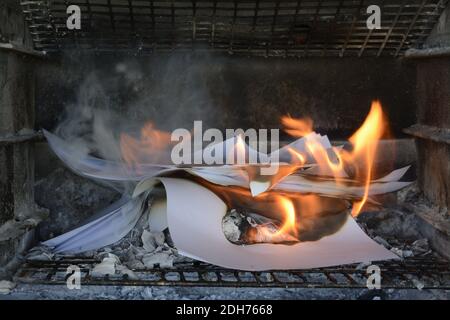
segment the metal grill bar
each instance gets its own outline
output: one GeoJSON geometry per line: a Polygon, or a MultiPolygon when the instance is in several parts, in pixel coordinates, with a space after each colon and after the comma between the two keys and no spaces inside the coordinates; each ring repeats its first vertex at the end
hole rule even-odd
{"type": "Polygon", "coordinates": [[[79,49],[103,52],[132,52],[138,54],[148,54],[157,51],[213,51],[262,56],[397,56],[412,48],[419,48],[432,30],[444,8],[449,4],[449,0],[411,0],[407,1],[345,0],[336,1],[320,0],[287,1],[281,0],[263,1],[162,1],[140,0],[74,0],[69,3],[80,6],[82,13],[82,30],[67,31],[66,25],[68,0],[43,1],[39,0],[22,1],[22,6],[36,49],[54,53],[66,49],[79,49]],[[378,4],[382,11],[382,29],[367,30],[366,21],[368,17],[366,10],[368,5],[378,4]]]}
{"type": "Polygon", "coordinates": [[[0,146],[5,146],[23,143],[29,142],[31,143],[45,140],[43,133],[40,131],[36,131],[38,132],[34,132],[25,134],[18,134],[6,136],[0,136],[0,146]]]}
{"type": "MultiPolygon", "coordinates": [[[[66,270],[69,265],[77,265],[81,268],[83,285],[117,285],[150,286],[245,287],[319,288],[366,288],[367,275],[365,268],[359,268],[355,265],[351,265],[305,270],[251,272],[226,269],[199,262],[189,263],[179,263],[172,269],[165,269],[133,270],[140,280],[133,280],[120,276],[97,278],[91,277],[90,273],[94,266],[99,261],[95,259],[73,257],[51,262],[27,262],[20,268],[15,277],[16,281],[24,283],[47,284],[61,285],[65,283],[67,277],[66,270]]],[[[450,267],[448,261],[427,257],[425,258],[410,258],[400,262],[391,261],[377,263],[381,270],[382,287],[386,289],[390,288],[407,289],[416,288],[418,280],[424,285],[423,289],[450,289],[450,267]]]]}

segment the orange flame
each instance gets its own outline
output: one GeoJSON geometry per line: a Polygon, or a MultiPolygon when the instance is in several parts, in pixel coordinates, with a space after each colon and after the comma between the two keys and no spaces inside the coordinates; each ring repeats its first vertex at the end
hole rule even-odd
{"type": "Polygon", "coordinates": [[[291,154],[291,158],[292,164],[303,165],[306,163],[306,159],[304,155],[294,149],[289,147],[287,150],[291,154]]]}
{"type": "Polygon", "coordinates": [[[292,201],[288,198],[284,196],[280,196],[278,200],[278,203],[285,218],[284,224],[281,227],[273,236],[278,236],[278,235],[286,233],[290,233],[295,235],[297,234],[296,225],[296,213],[294,205],[292,201]]]}
{"type": "Polygon", "coordinates": [[[364,179],[364,194],[361,201],[354,203],[352,214],[353,216],[357,216],[361,211],[368,198],[370,183],[373,173],[373,164],[376,154],[378,142],[381,138],[385,130],[384,117],[381,105],[379,101],[373,101],[370,112],[362,126],[357,130],[353,136],[349,139],[353,146],[353,150],[349,158],[354,162],[359,160],[364,164],[362,171],[360,168],[357,174],[358,178],[364,179]]]}
{"type": "Polygon", "coordinates": [[[289,116],[283,116],[281,120],[282,125],[285,127],[284,131],[288,134],[294,137],[298,137],[299,138],[307,135],[312,132],[313,128],[313,123],[312,119],[308,118],[299,119],[295,119],[289,116]]]}
{"type": "Polygon", "coordinates": [[[260,227],[258,236],[253,235],[252,238],[262,238],[267,242],[275,243],[296,240],[298,234],[297,227],[297,217],[296,210],[294,204],[292,200],[286,196],[282,195],[274,195],[275,206],[277,211],[279,215],[283,217],[282,226],[275,231],[265,226],[260,227]]]}
{"type": "MultiPolygon", "coordinates": [[[[306,149],[314,159],[317,165],[318,173],[322,175],[330,175],[335,177],[336,183],[341,183],[339,178],[347,176],[346,167],[355,167],[354,179],[362,183],[364,187],[364,193],[361,199],[353,204],[352,215],[357,216],[361,211],[368,199],[371,180],[373,176],[373,165],[376,154],[378,143],[384,133],[386,128],[381,103],[378,101],[373,101],[368,115],[361,127],[351,136],[349,140],[353,147],[352,151],[348,151],[333,147],[327,150],[318,140],[317,137],[307,135],[312,132],[312,122],[301,119],[293,119],[289,117],[283,117],[282,122],[288,129],[285,131],[295,137],[303,136],[306,140],[306,149]],[[297,129],[294,127],[298,125],[297,129]]],[[[304,159],[304,156],[293,150],[288,151],[299,159],[304,159]]]]}
{"type": "Polygon", "coordinates": [[[122,156],[125,162],[130,166],[135,167],[139,167],[140,164],[149,163],[157,163],[166,160],[171,141],[170,138],[170,133],[158,130],[154,127],[153,123],[149,123],[145,124],[140,133],[140,138],[137,139],[123,132],[120,137],[120,147],[122,156]]]}

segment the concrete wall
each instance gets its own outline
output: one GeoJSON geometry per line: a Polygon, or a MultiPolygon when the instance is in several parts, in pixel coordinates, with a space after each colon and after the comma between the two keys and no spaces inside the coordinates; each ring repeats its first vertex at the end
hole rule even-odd
{"type": "Polygon", "coordinates": [[[416,137],[418,160],[418,178],[420,188],[426,198],[428,208],[421,207],[414,212],[424,221],[419,226],[421,233],[428,238],[432,246],[445,257],[450,258],[450,137],[450,54],[450,4],[443,13],[433,31],[425,43],[425,48],[429,51],[427,56],[417,59],[417,113],[418,123],[412,132],[416,137]],[[445,52],[446,54],[435,55],[439,52],[445,52]]]}
{"type": "MultiPolygon", "coordinates": [[[[450,127],[450,55],[446,56],[432,57],[417,60],[417,98],[418,105],[417,112],[418,124],[427,126],[435,131],[435,136],[442,136],[439,142],[431,137],[417,140],[419,160],[419,179],[423,192],[432,203],[442,208],[446,208],[446,219],[450,220],[450,180],[450,141],[449,137],[450,127]]],[[[426,46],[437,48],[450,48],[450,4],[443,13],[433,31],[426,42],[426,46]]]]}
{"type": "Polygon", "coordinates": [[[152,120],[161,128],[192,127],[193,120],[203,120],[206,126],[224,128],[278,128],[280,116],[289,114],[294,117],[309,116],[315,120],[316,127],[332,134],[337,138],[345,138],[359,126],[370,108],[371,99],[381,99],[395,134],[400,134],[401,129],[415,123],[415,68],[413,64],[394,59],[284,59],[240,58],[227,56],[184,55],[174,54],[169,56],[152,56],[143,58],[102,56],[98,57],[70,55],[44,65],[38,70],[37,93],[37,127],[52,129],[63,114],[64,110],[78,108],[86,104],[98,105],[102,108],[117,110],[124,119],[139,125],[139,121],[152,120]],[[86,85],[86,78],[94,72],[98,79],[86,85]],[[84,85],[84,91],[80,95],[80,88],[84,85]],[[86,86],[96,93],[88,92],[86,86]]]}
{"type": "MultiPolygon", "coordinates": [[[[0,142],[0,279],[3,274],[2,268],[24,245],[25,234],[29,229],[31,221],[27,219],[34,217],[34,170],[33,147],[30,143],[11,144],[5,145],[0,142]]],[[[4,138],[13,135],[19,134],[34,127],[34,79],[33,64],[31,60],[23,55],[13,51],[0,50],[0,137],[4,138]]],[[[21,13],[18,1],[7,0],[0,3],[0,41],[16,45],[25,48],[31,45],[21,13]]]]}

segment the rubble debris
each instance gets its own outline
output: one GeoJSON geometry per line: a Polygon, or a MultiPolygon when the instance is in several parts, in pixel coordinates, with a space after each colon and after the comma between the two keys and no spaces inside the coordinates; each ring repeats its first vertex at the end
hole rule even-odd
{"type": "Polygon", "coordinates": [[[410,250],[402,250],[402,257],[405,258],[411,257],[415,254],[410,250]]]}
{"type": "MultiPolygon", "coordinates": [[[[126,236],[116,243],[97,250],[93,250],[78,255],[98,259],[102,261],[93,268],[90,274],[95,277],[103,277],[106,275],[125,275],[132,279],[138,278],[132,271],[158,267],[163,268],[172,268],[174,263],[179,263],[193,261],[189,258],[179,255],[177,251],[173,246],[168,230],[161,232],[148,230],[148,209],[140,218],[130,233],[126,236]]],[[[30,250],[25,259],[45,261],[57,260],[66,255],[59,253],[53,254],[51,248],[44,245],[39,245],[30,250]]]]}
{"type": "Polygon", "coordinates": [[[0,294],[5,295],[9,294],[16,286],[17,285],[13,282],[6,280],[1,280],[0,283],[0,294]]]}
{"type": "Polygon", "coordinates": [[[417,289],[421,291],[425,286],[426,285],[415,276],[410,274],[406,274],[405,276],[414,284],[417,289]]]}
{"type": "Polygon", "coordinates": [[[134,259],[135,260],[130,260],[126,262],[127,267],[133,270],[139,270],[144,269],[145,266],[144,265],[140,260],[134,259]]]}
{"type": "Polygon", "coordinates": [[[392,250],[391,251],[395,254],[400,257],[403,257],[402,252],[402,250],[398,248],[394,247],[390,249],[392,250]]]}
{"type": "Polygon", "coordinates": [[[144,230],[141,236],[143,247],[147,252],[151,252],[155,250],[156,248],[164,246],[165,242],[165,236],[163,232],[159,232],[155,231],[153,232],[146,230],[144,230]]]}
{"type": "Polygon", "coordinates": [[[143,247],[145,250],[145,251],[150,252],[154,251],[156,248],[156,243],[150,231],[144,230],[141,237],[142,241],[143,247]]]}
{"type": "Polygon", "coordinates": [[[391,247],[391,246],[386,240],[379,236],[377,236],[372,239],[374,240],[378,243],[382,245],[388,249],[392,248],[391,247]]]}
{"type": "Polygon", "coordinates": [[[165,242],[165,237],[163,232],[152,232],[152,235],[155,242],[159,247],[164,246],[165,242]]]}
{"type": "Polygon", "coordinates": [[[55,254],[47,247],[42,245],[38,246],[31,249],[26,256],[27,261],[28,260],[35,261],[51,261],[55,258],[55,254]]]}
{"type": "Polygon", "coordinates": [[[120,259],[115,255],[108,252],[103,259],[101,263],[97,264],[91,272],[91,276],[95,278],[98,277],[103,277],[107,275],[112,276],[117,275],[126,275],[130,279],[135,280],[139,279],[134,272],[130,270],[127,266],[121,264],[120,259]]]}
{"type": "Polygon", "coordinates": [[[416,216],[400,208],[381,208],[378,212],[371,211],[363,212],[358,216],[357,221],[366,230],[367,230],[372,237],[379,236],[384,238],[388,238],[392,237],[406,239],[418,239],[422,238],[418,231],[417,224],[418,226],[419,221],[416,216]]]}
{"type": "Polygon", "coordinates": [[[145,267],[149,268],[153,268],[158,265],[159,265],[160,268],[172,268],[173,266],[174,259],[172,255],[170,253],[166,252],[157,252],[155,253],[147,254],[143,257],[142,261],[145,267]]]}
{"type": "Polygon", "coordinates": [[[423,238],[425,239],[420,239],[413,242],[411,246],[412,250],[415,255],[424,254],[428,252],[429,252],[430,249],[428,239],[427,239],[423,238]]]}
{"type": "Polygon", "coordinates": [[[406,258],[411,257],[415,254],[410,250],[403,250],[399,248],[395,247],[392,247],[390,250],[398,256],[402,258],[406,258]]]}
{"type": "Polygon", "coordinates": [[[121,263],[118,257],[110,253],[109,252],[105,258],[104,257],[101,263],[97,264],[91,272],[91,276],[94,277],[102,277],[106,275],[114,275],[116,271],[116,264],[117,264],[121,263]]]}
{"type": "Polygon", "coordinates": [[[132,252],[136,259],[142,259],[142,257],[149,252],[142,247],[134,247],[133,245],[132,252]]]}
{"type": "Polygon", "coordinates": [[[126,265],[116,264],[116,271],[119,273],[128,277],[128,279],[133,280],[137,280],[139,279],[137,275],[132,271],[125,266],[126,265]]]}

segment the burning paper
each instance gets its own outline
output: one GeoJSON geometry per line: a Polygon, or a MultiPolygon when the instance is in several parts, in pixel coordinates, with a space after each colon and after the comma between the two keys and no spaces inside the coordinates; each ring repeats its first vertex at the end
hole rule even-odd
{"type": "Polygon", "coordinates": [[[222,219],[228,209],[225,203],[211,191],[195,183],[186,180],[167,178],[160,178],[167,191],[167,218],[172,238],[180,253],[192,258],[229,268],[247,270],[296,269],[322,267],[334,265],[390,259],[397,258],[394,254],[372,240],[364,233],[350,216],[346,215],[337,231],[316,241],[301,242],[293,245],[265,244],[258,244],[243,246],[234,245],[226,239],[222,230],[222,219]]]}
{"type": "MultiPolygon", "coordinates": [[[[142,211],[151,190],[162,184],[166,196],[153,202],[150,209],[149,228],[157,233],[168,227],[177,250],[186,256],[226,267],[247,270],[310,268],[397,258],[392,253],[370,239],[359,227],[350,215],[357,216],[366,203],[376,203],[373,196],[398,190],[410,184],[400,181],[408,168],[399,169],[376,179],[373,166],[378,141],[382,137],[384,126],[381,104],[374,102],[368,117],[361,127],[350,139],[353,149],[332,146],[327,137],[312,131],[312,121],[287,117],[282,119],[286,132],[299,139],[269,154],[263,154],[248,146],[239,135],[196,151],[194,156],[214,153],[227,161],[221,165],[175,165],[168,163],[164,153],[167,148],[168,135],[148,126],[141,131],[141,141],[123,134],[121,140],[124,163],[109,161],[78,153],[61,139],[48,132],[44,133],[55,153],[74,171],[87,177],[104,180],[138,182],[131,198],[126,198],[76,229],[46,242],[58,252],[80,252],[101,247],[117,241],[133,228],[142,211]],[[229,209],[238,209],[274,222],[251,229],[249,245],[236,245],[227,240],[222,229],[222,219],[229,209]],[[241,162],[230,164],[234,159],[258,159],[258,163],[241,162]]],[[[145,244],[151,246],[153,240],[143,234],[145,244]]]]}

